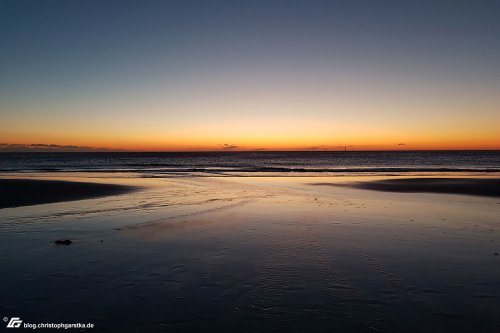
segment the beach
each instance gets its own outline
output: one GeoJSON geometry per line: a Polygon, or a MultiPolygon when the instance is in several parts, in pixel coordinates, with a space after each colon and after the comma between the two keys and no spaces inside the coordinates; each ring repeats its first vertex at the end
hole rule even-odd
{"type": "Polygon", "coordinates": [[[498,182],[495,177],[440,177],[457,179],[453,184],[467,184],[473,195],[440,193],[427,188],[425,193],[414,193],[407,183],[428,185],[430,180],[407,180],[400,192],[374,191],[368,184],[392,185],[402,177],[142,177],[132,174],[47,173],[34,175],[3,176],[0,185],[8,178],[50,181],[58,186],[60,181],[105,184],[99,198],[0,209],[0,268],[2,278],[0,312],[8,317],[18,316],[29,322],[92,322],[97,327],[92,331],[149,332],[175,331],[252,332],[266,331],[299,332],[353,331],[360,332],[386,331],[492,332],[499,326],[500,276],[499,197],[477,194],[473,187],[498,182]],[[136,189],[119,193],[104,192],[118,185],[136,189]],[[57,239],[72,239],[71,246],[54,245],[57,239]]]}

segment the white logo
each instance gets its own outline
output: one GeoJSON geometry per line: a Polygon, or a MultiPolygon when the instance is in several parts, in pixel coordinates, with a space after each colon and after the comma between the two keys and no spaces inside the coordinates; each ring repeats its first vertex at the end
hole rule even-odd
{"type": "Polygon", "coordinates": [[[7,328],[19,328],[22,322],[19,317],[12,317],[7,325],[7,328]]]}

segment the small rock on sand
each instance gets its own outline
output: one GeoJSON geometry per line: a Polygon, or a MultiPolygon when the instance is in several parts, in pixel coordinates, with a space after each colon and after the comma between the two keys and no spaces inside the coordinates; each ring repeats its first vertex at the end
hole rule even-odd
{"type": "Polygon", "coordinates": [[[56,240],[54,243],[58,245],[69,245],[73,242],[71,240],[67,240],[68,239],[64,240],[56,240]]]}

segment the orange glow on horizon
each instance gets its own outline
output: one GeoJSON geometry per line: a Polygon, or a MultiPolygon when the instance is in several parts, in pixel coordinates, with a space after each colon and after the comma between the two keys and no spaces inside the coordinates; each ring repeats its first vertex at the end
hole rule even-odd
{"type": "Polygon", "coordinates": [[[310,140],[296,141],[283,139],[272,142],[263,139],[259,140],[198,140],[193,139],[184,141],[166,140],[137,141],[127,140],[84,140],[54,140],[26,139],[15,142],[8,142],[12,144],[25,145],[40,144],[64,146],[87,147],[97,150],[109,150],[139,152],[156,152],[223,151],[341,151],[355,151],[420,150],[500,150],[500,140],[453,140],[449,139],[434,142],[428,141],[407,140],[401,143],[396,140],[366,140],[360,141],[336,140],[332,139],[329,144],[327,140],[317,141],[310,140]]]}
{"type": "Polygon", "coordinates": [[[36,144],[49,144],[65,146],[79,146],[128,151],[254,151],[258,150],[279,151],[340,151],[346,149],[350,151],[407,150],[500,150],[500,138],[497,134],[496,123],[492,121],[481,126],[469,126],[474,123],[462,121],[446,128],[437,124],[415,124],[408,122],[401,125],[389,122],[385,124],[368,121],[361,123],[322,121],[289,117],[260,120],[256,118],[252,119],[225,121],[208,121],[165,129],[161,122],[152,123],[148,126],[134,126],[118,122],[116,127],[108,126],[111,122],[96,122],[92,124],[75,121],[65,126],[56,122],[43,126],[39,123],[26,123],[20,131],[14,124],[5,126],[5,130],[0,133],[0,143],[25,145],[36,144]]]}

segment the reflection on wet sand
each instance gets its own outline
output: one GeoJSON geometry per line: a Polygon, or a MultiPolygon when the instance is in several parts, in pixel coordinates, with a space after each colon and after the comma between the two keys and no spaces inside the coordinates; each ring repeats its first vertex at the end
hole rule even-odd
{"type": "MultiPolygon", "coordinates": [[[[0,258],[2,277],[0,311],[10,316],[17,313],[33,321],[60,321],[83,320],[93,322],[102,330],[195,331],[209,328],[214,331],[403,331],[489,332],[499,326],[500,280],[498,222],[500,206],[497,198],[440,194],[375,192],[357,188],[309,185],[318,180],[310,178],[188,178],[128,179],[126,184],[140,186],[143,190],[118,196],[63,203],[0,210],[0,240],[4,250],[0,258]],[[72,246],[61,248],[50,244],[56,239],[73,239],[72,246]]],[[[338,182],[337,178],[325,178],[321,182],[338,182]]]]}

